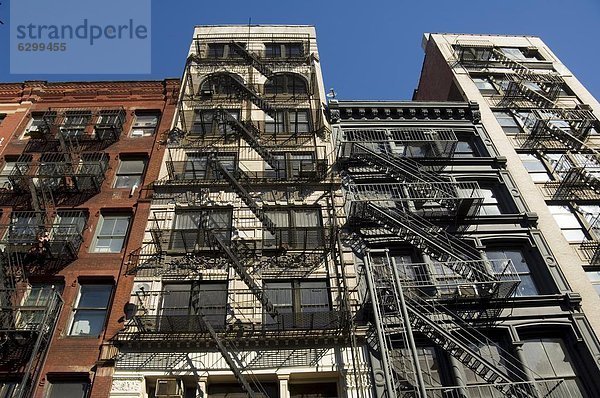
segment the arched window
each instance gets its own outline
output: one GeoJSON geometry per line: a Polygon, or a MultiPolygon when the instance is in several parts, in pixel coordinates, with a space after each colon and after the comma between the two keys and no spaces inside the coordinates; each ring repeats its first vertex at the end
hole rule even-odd
{"type": "Polygon", "coordinates": [[[266,82],[264,88],[265,94],[270,95],[284,94],[293,95],[306,95],[308,92],[307,82],[303,77],[292,73],[282,73],[274,76],[266,82]]]}
{"type": "Polygon", "coordinates": [[[200,87],[200,91],[203,92],[209,91],[215,95],[230,95],[238,93],[238,88],[240,84],[243,84],[243,80],[238,76],[234,74],[228,73],[217,73],[209,76],[203,81],[200,87]]]}

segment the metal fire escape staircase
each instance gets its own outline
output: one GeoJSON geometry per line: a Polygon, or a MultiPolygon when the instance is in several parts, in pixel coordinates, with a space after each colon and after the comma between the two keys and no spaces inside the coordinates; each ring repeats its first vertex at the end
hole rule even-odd
{"type": "MultiPolygon", "coordinates": [[[[525,123],[526,128],[522,135],[522,140],[527,144],[543,143],[547,140],[556,140],[568,148],[577,150],[588,146],[585,143],[589,135],[596,120],[592,112],[586,109],[568,109],[556,108],[548,111],[536,110],[532,110],[525,123]]],[[[518,134],[517,138],[521,138],[518,134]]]]}
{"type": "Polygon", "coordinates": [[[450,234],[440,227],[435,225],[421,217],[413,215],[409,212],[401,211],[391,208],[386,208],[370,203],[364,205],[362,218],[375,221],[378,225],[393,233],[403,240],[409,243],[434,259],[443,263],[452,270],[466,279],[480,282],[493,281],[491,277],[487,280],[480,280],[485,274],[478,272],[472,268],[468,261],[481,259],[479,253],[473,248],[460,239],[450,234]]]}
{"type": "MultiPolygon", "coordinates": [[[[223,79],[220,83],[224,86],[231,87],[239,98],[247,99],[270,116],[274,117],[277,109],[268,101],[261,97],[259,93],[248,85],[238,80],[231,75],[224,74],[217,79],[223,79]]],[[[202,65],[202,58],[195,54],[193,54],[188,57],[187,65],[190,66],[190,64],[195,62],[202,65]]],[[[267,70],[263,68],[263,70],[267,70]]]]}
{"type": "Polygon", "coordinates": [[[443,349],[492,386],[507,396],[530,397],[538,397],[530,384],[514,383],[525,381],[520,373],[513,371],[508,367],[492,358],[485,358],[473,349],[474,346],[482,346],[494,344],[483,336],[480,332],[443,305],[421,298],[418,291],[412,291],[403,287],[396,270],[386,261],[380,264],[372,264],[369,259],[365,264],[375,318],[376,326],[380,333],[382,363],[388,384],[387,388],[392,390],[387,396],[414,397],[412,389],[417,390],[417,397],[427,397],[427,389],[423,382],[417,358],[413,358],[413,370],[399,369],[395,366],[391,353],[394,348],[392,339],[393,335],[401,334],[406,335],[407,346],[414,343],[413,333],[418,332],[443,349]]]}
{"type": "Polygon", "coordinates": [[[491,51],[495,60],[504,66],[512,70],[512,74],[505,76],[509,79],[505,91],[505,99],[511,104],[513,99],[524,98],[541,107],[548,108],[556,108],[555,101],[560,92],[563,81],[562,77],[555,73],[549,73],[541,74],[533,71],[525,65],[503,53],[500,49],[492,46],[491,51]],[[541,90],[535,90],[525,83],[532,83],[537,85],[541,90]]]}
{"type": "Polygon", "coordinates": [[[275,235],[276,233],[276,227],[273,221],[268,217],[263,209],[258,204],[249,192],[248,187],[235,176],[237,175],[245,179],[242,171],[238,169],[234,171],[228,170],[215,156],[211,160],[217,171],[223,175],[243,202],[260,221],[269,232],[275,235]]]}
{"type": "Polygon", "coordinates": [[[235,130],[239,134],[240,134],[253,150],[257,152],[265,161],[270,166],[274,169],[278,169],[278,161],[273,154],[262,145],[260,141],[260,131],[255,125],[248,121],[242,122],[235,118],[228,112],[222,108],[218,108],[216,111],[219,116],[223,118],[224,122],[235,130]]]}
{"type": "Polygon", "coordinates": [[[230,41],[229,44],[229,48],[232,49],[240,56],[249,64],[258,71],[264,76],[268,78],[273,77],[274,73],[270,68],[266,65],[255,55],[247,50],[245,47],[234,41],[230,41]]]}
{"type": "MultiPolygon", "coordinates": [[[[370,165],[401,182],[410,181],[414,181],[428,183],[446,183],[450,181],[440,175],[426,170],[417,162],[405,156],[398,156],[385,152],[377,152],[361,144],[355,143],[352,153],[352,158],[360,160],[370,165]]],[[[457,192],[445,191],[444,193],[451,196],[455,196],[457,192]]],[[[440,189],[444,189],[443,185],[436,185],[440,189]]]]}
{"type": "Polygon", "coordinates": [[[191,307],[199,317],[200,322],[206,329],[209,333],[211,337],[215,342],[218,349],[227,364],[232,371],[236,379],[251,398],[259,398],[250,385],[246,377],[242,372],[240,368],[243,367],[243,363],[237,356],[234,350],[227,347],[227,343],[220,338],[210,323],[205,318],[201,310],[200,295],[194,295],[191,301],[191,307]]]}

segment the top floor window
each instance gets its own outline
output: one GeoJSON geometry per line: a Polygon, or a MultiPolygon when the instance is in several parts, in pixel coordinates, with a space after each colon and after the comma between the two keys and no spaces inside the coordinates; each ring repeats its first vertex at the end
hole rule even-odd
{"type": "MultiPolygon", "coordinates": [[[[207,49],[206,54],[207,58],[215,59],[226,58],[233,58],[239,56],[237,52],[234,49],[232,44],[226,43],[207,43],[207,49]]],[[[245,43],[238,42],[237,45],[242,47],[242,49],[246,47],[245,43]]]]}
{"type": "Polygon", "coordinates": [[[156,131],[158,124],[159,118],[159,114],[154,112],[150,113],[141,113],[136,112],[134,122],[132,126],[131,133],[131,137],[141,137],[152,136],[156,131]]]}
{"type": "Polygon", "coordinates": [[[302,43],[265,43],[265,57],[270,58],[291,58],[300,57],[304,55],[304,47],[302,43]]]}
{"type": "Polygon", "coordinates": [[[537,50],[533,50],[525,48],[502,47],[500,50],[505,56],[513,60],[518,61],[529,61],[544,60],[537,50]]]}
{"type": "Polygon", "coordinates": [[[0,126],[4,120],[5,119],[7,115],[3,113],[0,113],[0,126]]]}

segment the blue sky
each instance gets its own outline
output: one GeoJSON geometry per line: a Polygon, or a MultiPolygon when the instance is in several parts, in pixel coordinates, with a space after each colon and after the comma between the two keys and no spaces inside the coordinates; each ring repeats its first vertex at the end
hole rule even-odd
{"type": "MultiPolygon", "coordinates": [[[[161,79],[167,77],[180,77],[194,26],[201,24],[248,24],[250,17],[253,24],[311,24],[317,27],[319,48],[326,87],[335,89],[340,99],[410,99],[418,81],[423,55],[420,45],[423,32],[446,32],[538,35],[544,40],[596,98],[600,98],[600,51],[598,21],[600,17],[600,0],[432,0],[426,1],[388,0],[382,1],[328,0],[258,0],[252,1],[152,0],[152,73],[148,75],[10,75],[7,50],[0,59],[0,82],[41,79],[52,81],[77,80],[110,80],[161,79]]],[[[0,18],[6,25],[0,25],[0,49],[8,49],[8,0],[0,0],[0,18]]]]}

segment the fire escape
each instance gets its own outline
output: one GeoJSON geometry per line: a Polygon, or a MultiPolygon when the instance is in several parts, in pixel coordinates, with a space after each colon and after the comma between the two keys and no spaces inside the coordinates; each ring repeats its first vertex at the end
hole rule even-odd
{"type": "MultiPolygon", "coordinates": [[[[166,176],[153,184],[153,204],[167,206],[166,210],[154,210],[149,225],[150,242],[130,255],[128,272],[140,276],[161,277],[163,281],[192,278],[207,270],[235,270],[235,281],[242,281],[246,288],[232,288],[227,276],[227,302],[218,314],[208,311],[197,295],[191,299],[191,315],[154,314],[143,308],[118,338],[123,343],[154,338],[164,335],[171,339],[203,342],[221,353],[225,362],[248,395],[257,396],[257,385],[246,357],[235,344],[242,338],[258,350],[265,341],[275,342],[298,337],[324,342],[331,336],[344,336],[347,329],[348,308],[341,299],[343,286],[336,271],[336,282],[326,289],[332,304],[318,311],[304,312],[298,308],[280,312],[281,303],[272,298],[258,276],[264,264],[308,274],[326,260],[333,244],[334,232],[330,220],[323,221],[324,225],[296,226],[278,225],[266,206],[297,192],[330,189],[326,183],[328,164],[325,147],[317,144],[317,137],[323,130],[321,105],[308,89],[297,95],[272,96],[267,98],[258,85],[242,79],[226,71],[238,65],[250,66],[253,73],[268,79],[276,78],[278,69],[289,70],[302,66],[310,75],[308,86],[312,87],[314,70],[309,57],[310,43],[306,35],[278,37],[252,36],[243,40],[228,36],[201,37],[196,43],[196,52],[188,58],[179,108],[178,127],[168,134],[165,158],[166,176]],[[252,105],[268,118],[275,120],[281,110],[306,106],[313,122],[310,129],[288,133],[284,139],[265,129],[263,122],[251,119],[258,111],[253,109],[244,119],[240,113],[252,105]],[[284,56],[246,49],[247,40],[260,42],[296,42],[302,51],[284,56]]],[[[319,216],[333,212],[329,203],[326,208],[318,207],[319,216]]],[[[169,292],[158,292],[160,298],[169,292]]]]}
{"type": "Polygon", "coordinates": [[[388,397],[487,396],[538,397],[562,397],[559,383],[539,386],[527,380],[518,365],[505,365],[517,360],[484,336],[475,325],[491,325],[502,310],[501,302],[513,294],[520,280],[517,272],[510,260],[500,261],[483,260],[479,252],[455,234],[440,225],[452,225],[476,213],[482,197],[476,182],[460,182],[433,170],[427,159],[436,158],[438,163],[451,156],[456,139],[452,131],[429,129],[374,129],[342,129],[337,141],[338,157],[345,181],[348,243],[363,261],[374,335],[373,343],[383,374],[384,396],[388,397]],[[438,387],[425,384],[424,376],[428,370],[421,368],[416,342],[418,338],[424,338],[447,353],[483,380],[479,385],[460,387],[438,387]],[[407,244],[428,256],[433,263],[393,264],[390,251],[407,244]],[[476,347],[491,347],[502,351],[502,361],[481,354],[476,347]]]}
{"type": "Polygon", "coordinates": [[[4,218],[0,226],[0,241],[3,251],[0,257],[2,282],[0,297],[1,342],[0,357],[0,369],[20,377],[13,397],[28,398],[37,381],[62,303],[59,292],[53,285],[29,283],[33,275],[39,280],[54,273],[63,266],[77,258],[88,214],[75,208],[78,203],[99,191],[106,171],[108,160],[105,154],[97,151],[119,138],[125,114],[123,109],[53,109],[46,112],[41,123],[28,131],[29,140],[23,153],[17,161],[9,177],[11,196],[27,196],[29,204],[25,208],[15,207],[4,218]]]}
{"type": "Polygon", "coordinates": [[[501,89],[501,95],[496,106],[509,109],[512,114],[523,120],[523,131],[515,137],[523,149],[553,149],[584,150],[589,149],[586,143],[593,127],[598,127],[598,122],[587,105],[578,105],[573,107],[562,104],[559,100],[564,84],[562,77],[557,73],[551,70],[536,69],[536,65],[509,55],[501,48],[484,41],[458,42],[455,47],[459,63],[467,68],[484,68],[489,71],[498,68],[503,70],[502,77],[490,76],[491,80],[501,89]]]}

